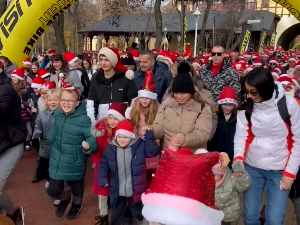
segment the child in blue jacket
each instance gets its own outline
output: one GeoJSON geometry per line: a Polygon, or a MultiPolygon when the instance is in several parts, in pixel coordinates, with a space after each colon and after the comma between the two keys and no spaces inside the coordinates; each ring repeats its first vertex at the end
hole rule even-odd
{"type": "Polygon", "coordinates": [[[133,216],[137,218],[140,222],[144,219],[141,213],[142,207],[141,196],[146,190],[148,186],[147,182],[146,167],[146,158],[154,157],[158,155],[159,149],[157,145],[152,131],[148,129],[145,130],[144,139],[138,139],[134,131],[134,126],[130,120],[125,120],[120,122],[116,129],[115,137],[109,146],[105,150],[98,169],[98,181],[100,186],[104,187],[108,185],[108,180],[107,178],[109,173],[111,174],[110,187],[110,202],[112,209],[112,225],[118,225],[122,224],[123,219],[127,205],[129,207],[133,216]]]}

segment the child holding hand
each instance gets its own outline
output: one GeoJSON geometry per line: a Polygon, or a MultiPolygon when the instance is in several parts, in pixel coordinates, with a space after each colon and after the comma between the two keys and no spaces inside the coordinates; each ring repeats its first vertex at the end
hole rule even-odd
{"type": "Polygon", "coordinates": [[[111,143],[105,150],[98,169],[98,179],[100,187],[104,187],[108,186],[108,174],[111,173],[110,190],[110,202],[112,209],[112,218],[111,225],[118,225],[122,224],[125,211],[128,205],[133,216],[137,218],[140,224],[143,219],[141,212],[142,209],[141,196],[146,190],[148,186],[147,182],[146,167],[146,157],[154,157],[159,153],[159,149],[156,143],[153,132],[150,130],[145,130],[144,139],[138,139],[134,131],[134,126],[130,120],[124,120],[117,125],[115,137],[111,143]]]}
{"type": "Polygon", "coordinates": [[[97,147],[97,142],[91,133],[91,122],[86,113],[86,102],[79,102],[79,96],[77,91],[66,83],[61,92],[60,104],[60,108],[55,111],[54,114],[55,123],[53,128],[48,135],[47,138],[48,143],[52,146],[50,158],[49,174],[50,178],[49,185],[47,192],[49,196],[61,200],[56,211],[56,216],[59,217],[63,216],[71,200],[71,196],[64,190],[64,184],[67,180],[72,192],[72,205],[70,210],[67,215],[67,219],[72,220],[76,219],[78,216],[82,206],[84,188],[83,181],[85,176],[87,155],[96,151],[97,147]]]}
{"type": "Polygon", "coordinates": [[[97,224],[108,225],[108,204],[109,186],[105,187],[100,187],[98,181],[98,170],[99,164],[102,158],[103,153],[106,147],[107,147],[114,137],[116,128],[119,123],[125,119],[125,111],[127,104],[125,103],[112,103],[109,108],[105,118],[97,122],[96,122],[95,126],[92,130],[92,134],[97,138],[98,148],[96,152],[92,154],[92,161],[96,169],[94,173],[94,179],[93,192],[98,195],[99,208],[100,216],[96,216],[97,224]]]}

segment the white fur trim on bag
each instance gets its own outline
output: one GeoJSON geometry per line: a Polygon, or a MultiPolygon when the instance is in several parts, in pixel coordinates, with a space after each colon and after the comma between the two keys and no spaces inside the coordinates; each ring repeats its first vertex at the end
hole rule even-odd
{"type": "Polygon", "coordinates": [[[157,93],[154,93],[149,91],[143,90],[139,90],[138,93],[138,97],[142,97],[151,99],[156,100],[157,98],[157,93]]]}
{"type": "Polygon", "coordinates": [[[130,80],[133,80],[134,78],[134,71],[132,70],[127,70],[125,74],[126,78],[130,80]]]}
{"type": "Polygon", "coordinates": [[[119,136],[117,135],[122,135],[128,137],[128,138],[132,138],[132,139],[136,138],[136,137],[135,133],[131,132],[127,130],[121,129],[120,129],[116,131],[115,137],[119,136]]]}
{"type": "Polygon", "coordinates": [[[19,80],[23,80],[25,79],[15,74],[12,74],[11,77],[15,77],[19,79],[19,80]]]}
{"type": "Polygon", "coordinates": [[[120,113],[115,110],[111,109],[110,108],[107,112],[107,117],[109,115],[113,115],[115,117],[120,121],[122,121],[126,118],[124,117],[120,114],[120,113]]]}
{"type": "Polygon", "coordinates": [[[237,106],[238,105],[236,100],[229,98],[224,98],[226,99],[218,100],[217,102],[219,105],[224,104],[229,104],[227,103],[231,104],[235,104],[237,106]]]}
{"type": "Polygon", "coordinates": [[[99,59],[100,55],[103,55],[108,58],[108,59],[111,63],[113,67],[116,67],[118,60],[118,58],[116,54],[110,49],[106,47],[102,48],[99,52],[98,57],[99,59]]]}

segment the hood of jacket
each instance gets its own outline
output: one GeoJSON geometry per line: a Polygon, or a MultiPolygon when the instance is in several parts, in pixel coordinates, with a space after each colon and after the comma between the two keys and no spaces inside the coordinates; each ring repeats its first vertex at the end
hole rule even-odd
{"type": "MultiPolygon", "coordinates": [[[[202,107],[201,103],[197,102],[195,99],[191,98],[185,105],[181,105],[182,108],[186,110],[195,112],[200,113],[202,112],[202,107]]],[[[173,108],[178,108],[180,106],[176,99],[171,96],[169,96],[163,101],[162,105],[166,107],[173,108]]]]}
{"type": "MultiPolygon", "coordinates": [[[[85,101],[81,101],[79,105],[75,110],[75,111],[70,114],[67,115],[67,117],[72,118],[78,117],[82,115],[86,115],[86,103],[85,101]]],[[[60,115],[65,115],[61,108],[60,108],[56,110],[54,114],[57,115],[62,116],[60,115]]]]}
{"type": "MultiPolygon", "coordinates": [[[[220,70],[220,72],[223,70],[225,70],[233,66],[231,64],[227,59],[224,59],[223,62],[223,64],[220,70]]],[[[205,69],[211,71],[211,66],[212,62],[211,61],[207,63],[204,67],[205,69]]]]}
{"type": "Polygon", "coordinates": [[[95,78],[97,81],[98,82],[104,84],[111,84],[113,81],[118,79],[124,76],[125,76],[125,74],[119,71],[115,71],[115,73],[111,78],[107,79],[105,78],[103,69],[99,69],[97,73],[95,74],[95,78]]]}
{"type": "Polygon", "coordinates": [[[266,109],[268,108],[277,106],[278,101],[285,95],[285,92],[280,82],[275,81],[275,90],[274,90],[272,98],[270,100],[264,101],[260,103],[256,103],[254,104],[254,108],[261,109],[266,109]]]}

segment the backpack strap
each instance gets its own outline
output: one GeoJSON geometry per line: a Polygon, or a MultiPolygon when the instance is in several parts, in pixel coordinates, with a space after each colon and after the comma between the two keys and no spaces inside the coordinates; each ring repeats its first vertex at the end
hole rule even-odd
{"type": "Polygon", "coordinates": [[[286,101],[286,96],[284,96],[278,101],[277,105],[280,115],[283,121],[287,124],[289,128],[289,133],[291,128],[291,123],[289,114],[286,101]]]}

